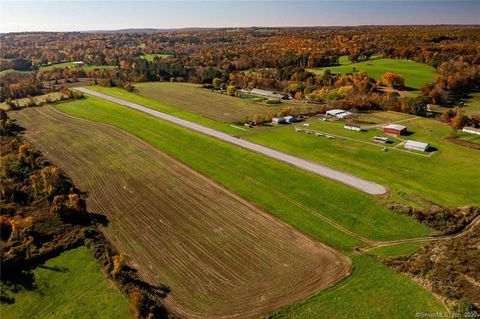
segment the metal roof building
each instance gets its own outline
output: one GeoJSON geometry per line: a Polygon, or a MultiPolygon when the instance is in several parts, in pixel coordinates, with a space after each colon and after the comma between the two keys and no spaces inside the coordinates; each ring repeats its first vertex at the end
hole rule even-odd
{"type": "Polygon", "coordinates": [[[407,128],[407,127],[402,125],[396,124],[390,124],[383,127],[384,134],[385,133],[399,135],[401,135],[406,132],[407,128]]]}
{"type": "Polygon", "coordinates": [[[430,145],[427,143],[410,140],[408,140],[407,142],[406,140],[404,147],[407,149],[411,150],[426,151],[430,148],[430,145]]]}

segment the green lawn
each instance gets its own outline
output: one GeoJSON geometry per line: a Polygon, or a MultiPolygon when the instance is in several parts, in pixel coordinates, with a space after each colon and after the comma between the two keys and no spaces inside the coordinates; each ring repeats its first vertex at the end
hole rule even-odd
{"type": "Polygon", "coordinates": [[[1,319],[49,318],[64,319],[85,318],[131,318],[128,309],[128,300],[117,290],[113,286],[100,271],[95,259],[84,246],[65,252],[55,258],[48,260],[44,265],[37,267],[34,271],[35,288],[8,295],[15,299],[14,304],[0,304],[1,319]]]}
{"type": "Polygon", "coordinates": [[[167,54],[146,54],[139,57],[141,58],[151,62],[156,58],[165,59],[170,57],[173,55],[167,54]]]}
{"type": "Polygon", "coordinates": [[[335,73],[353,73],[355,70],[359,72],[367,72],[370,77],[376,80],[380,79],[383,74],[387,72],[392,72],[400,74],[404,76],[406,86],[417,90],[422,86],[433,81],[436,72],[434,68],[425,64],[414,62],[409,60],[376,58],[366,61],[355,63],[350,62],[347,57],[341,57],[339,61],[339,65],[322,67],[323,68],[309,69],[309,71],[319,74],[323,74],[324,70],[328,69],[335,73]]]}
{"type": "Polygon", "coordinates": [[[408,255],[414,252],[419,248],[425,244],[426,243],[404,243],[402,244],[392,245],[390,246],[380,247],[369,250],[369,253],[379,256],[388,257],[393,257],[397,256],[408,255]]]}
{"type": "Polygon", "coordinates": [[[354,274],[333,287],[322,292],[304,302],[286,308],[273,315],[272,318],[294,318],[298,319],[323,318],[377,318],[381,319],[388,318],[415,318],[417,312],[431,313],[438,312],[445,312],[446,310],[442,303],[431,294],[417,285],[405,276],[390,269],[370,257],[362,255],[353,255],[354,274]]]}
{"type": "Polygon", "coordinates": [[[311,233],[319,239],[333,246],[348,250],[359,244],[358,240],[344,234],[321,220],[321,216],[325,216],[351,230],[372,239],[382,240],[415,237],[428,235],[431,231],[407,216],[392,213],[378,205],[375,198],[351,188],[254,153],[163,121],[142,113],[92,97],[85,99],[60,104],[56,107],[70,115],[110,124],[130,132],[220,183],[249,200],[259,205],[286,222],[311,233]]]}
{"type": "Polygon", "coordinates": [[[464,109],[467,115],[480,114],[480,92],[476,92],[469,95],[473,96],[468,100],[466,102],[464,106],[464,109]]]}
{"type": "MultiPolygon", "coordinates": [[[[381,147],[339,138],[331,139],[295,132],[292,126],[283,126],[267,127],[251,130],[246,138],[254,142],[260,143],[289,153],[337,168],[341,169],[388,186],[391,190],[417,194],[438,204],[454,206],[475,205],[480,205],[480,186],[477,182],[480,178],[480,171],[477,166],[480,161],[480,152],[445,141],[442,139],[451,133],[451,127],[444,123],[430,119],[420,118],[401,123],[407,126],[412,134],[401,138],[427,142],[438,150],[431,158],[395,150],[384,152],[381,147]]],[[[309,121],[312,129],[370,142],[373,135],[384,135],[379,129],[370,129],[366,132],[360,132],[343,129],[343,122],[326,122],[313,119],[309,121]]],[[[389,138],[393,141],[398,142],[396,138],[389,138]]]]}

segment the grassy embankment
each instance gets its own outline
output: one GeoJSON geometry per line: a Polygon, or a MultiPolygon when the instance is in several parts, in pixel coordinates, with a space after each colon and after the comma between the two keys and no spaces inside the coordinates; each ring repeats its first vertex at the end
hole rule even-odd
{"type": "Polygon", "coordinates": [[[84,246],[65,252],[33,270],[34,278],[34,286],[16,293],[7,293],[9,297],[13,297],[15,301],[11,304],[1,303],[0,310],[2,319],[47,318],[66,318],[131,318],[128,309],[128,300],[108,282],[104,274],[102,274],[94,258],[84,246]]]}
{"type": "MultiPolygon", "coordinates": [[[[360,233],[365,232],[373,238],[414,236],[428,233],[425,228],[408,218],[390,213],[377,206],[373,198],[344,186],[304,172],[286,165],[189,131],[153,118],[144,114],[90,97],[85,100],[65,103],[56,106],[61,110],[71,115],[106,123],[123,129],[143,139],[163,151],[186,163],[198,171],[220,182],[230,189],[295,227],[334,247],[348,252],[360,242],[354,238],[341,232],[318,218],[316,214],[321,213],[360,233]]],[[[340,317],[351,317],[359,314],[371,318],[400,317],[411,318],[417,311],[432,312],[445,310],[442,304],[426,291],[405,277],[389,269],[370,257],[364,256],[352,255],[355,269],[353,275],[338,285],[309,299],[302,303],[281,311],[276,317],[286,317],[311,318],[312,312],[340,317]]]]}
{"type": "Polygon", "coordinates": [[[339,61],[339,65],[329,66],[308,70],[312,72],[321,75],[327,69],[331,70],[332,73],[342,73],[367,72],[370,77],[376,80],[380,79],[383,74],[387,72],[391,72],[401,74],[405,79],[405,85],[410,88],[417,90],[426,83],[431,83],[435,75],[435,69],[432,67],[425,64],[407,60],[383,58],[374,58],[370,60],[356,63],[353,63],[349,61],[347,56],[342,56],[339,61]]]}

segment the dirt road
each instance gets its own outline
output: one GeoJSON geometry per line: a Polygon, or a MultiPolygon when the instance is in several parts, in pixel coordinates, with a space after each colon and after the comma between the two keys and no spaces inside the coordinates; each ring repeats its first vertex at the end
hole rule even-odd
{"type": "Polygon", "coordinates": [[[230,143],[255,152],[281,161],[302,169],[342,183],[372,195],[380,195],[384,194],[388,191],[384,186],[326,166],[316,163],[278,151],[272,149],[264,146],[240,139],[219,131],[206,127],[202,125],[178,118],[174,116],[154,110],[144,106],[105,94],[93,91],[85,87],[75,88],[84,93],[98,97],[114,103],[134,109],[181,126],[204,134],[230,143]]]}

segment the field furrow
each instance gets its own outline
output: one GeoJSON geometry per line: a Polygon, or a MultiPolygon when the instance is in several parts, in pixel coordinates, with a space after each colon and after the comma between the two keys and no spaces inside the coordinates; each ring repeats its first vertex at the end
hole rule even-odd
{"type": "Polygon", "coordinates": [[[333,284],[350,273],[350,261],[337,251],[318,242],[288,226],[181,163],[133,136],[110,126],[70,117],[50,106],[26,109],[12,114],[26,130],[25,136],[53,162],[64,170],[78,187],[89,193],[88,206],[90,211],[106,215],[110,222],[103,232],[118,249],[129,254],[131,265],[138,269],[142,278],[153,284],[165,284],[172,289],[166,300],[167,304],[174,312],[185,317],[236,318],[258,317],[280,307],[303,299],[333,284]]]}

